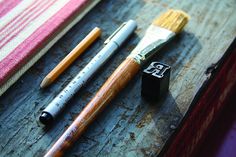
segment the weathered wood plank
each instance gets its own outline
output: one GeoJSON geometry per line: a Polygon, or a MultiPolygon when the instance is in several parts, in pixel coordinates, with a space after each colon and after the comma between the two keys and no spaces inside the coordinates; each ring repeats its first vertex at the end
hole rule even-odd
{"type": "Polygon", "coordinates": [[[150,104],[142,99],[140,94],[141,82],[141,73],[137,76],[117,98],[111,103],[100,117],[93,123],[68,154],[67,156],[112,156],[153,156],[157,155],[163,147],[168,139],[180,122],[187,111],[194,97],[205,81],[207,81],[211,74],[206,72],[207,68],[221,59],[224,53],[236,34],[236,2],[233,0],[220,1],[216,0],[197,0],[193,1],[185,0],[180,1],[176,0],[170,0],[164,1],[158,0],[146,1],[134,0],[130,1],[126,0],[118,1],[107,0],[102,2],[57,43],[49,51],[41,60],[26,73],[22,76],[20,80],[5,93],[0,99],[0,156],[42,156],[52,143],[62,134],[65,129],[88,102],[107,78],[135,46],[144,34],[145,30],[151,22],[159,13],[164,11],[169,8],[183,9],[190,14],[191,19],[184,32],[163,49],[154,59],[162,61],[172,66],[172,72],[170,86],[170,91],[167,97],[157,104],[150,104]],[[132,37],[123,48],[118,51],[117,53],[77,95],[69,104],[65,112],[61,114],[57,122],[52,128],[46,129],[38,122],[38,117],[43,109],[56,95],[88,62],[96,53],[105,39],[124,21],[132,18],[138,22],[138,29],[135,36],[132,37]],[[45,90],[40,90],[39,85],[44,76],[95,26],[100,26],[103,30],[102,40],[100,40],[87,52],[63,75],[59,79],[56,84],[45,90]]]}

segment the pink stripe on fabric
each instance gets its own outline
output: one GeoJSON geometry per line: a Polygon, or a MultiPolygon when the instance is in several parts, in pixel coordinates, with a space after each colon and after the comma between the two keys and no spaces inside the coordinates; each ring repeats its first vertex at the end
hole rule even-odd
{"type": "Polygon", "coordinates": [[[5,15],[20,3],[22,0],[3,0],[0,4],[0,18],[4,16],[5,15]]]}
{"type": "Polygon", "coordinates": [[[65,27],[65,26],[78,11],[85,5],[88,0],[72,0],[68,3],[44,24],[39,28],[28,38],[14,50],[5,59],[0,62],[0,69],[2,70],[0,74],[0,85],[1,85],[13,74],[26,63],[30,60],[30,58],[34,56],[37,52],[39,50],[53,37],[60,31],[60,29],[65,27]]]}
{"type": "MultiPolygon", "coordinates": [[[[35,3],[33,3],[26,8],[21,12],[17,14],[19,15],[15,17],[8,22],[5,26],[0,29],[0,33],[1,35],[4,31],[4,33],[13,27],[15,27],[18,23],[20,21],[26,16],[24,15],[29,15],[26,13],[31,12],[32,12],[32,9],[36,9],[34,8],[38,6],[33,6],[39,4],[36,2],[40,2],[40,0],[36,0],[35,3]]],[[[10,33],[5,33],[8,34],[10,33]]]]}
{"type": "MultiPolygon", "coordinates": [[[[29,8],[27,8],[27,13],[26,10],[23,10],[25,11],[15,18],[13,19],[8,23],[1,29],[0,30],[1,37],[0,39],[0,43],[4,41],[4,38],[6,41],[6,38],[12,35],[14,35],[14,31],[19,28],[22,27],[22,26],[26,21],[30,19],[31,20],[35,19],[31,16],[33,15],[40,11],[46,4],[42,3],[39,3],[38,5],[37,1],[35,4],[29,6],[29,8]],[[36,5],[36,6],[33,5],[37,4],[36,5]]],[[[40,2],[39,0],[38,2],[40,2]]]]}
{"type": "MultiPolygon", "coordinates": [[[[51,1],[51,3],[47,3],[47,5],[41,7],[45,7],[45,6],[47,7],[42,9],[44,10],[39,10],[41,11],[35,13],[34,16],[30,16],[24,20],[20,22],[20,24],[21,28],[19,30],[17,27],[12,30],[12,32],[16,30],[18,31],[14,32],[14,34],[10,34],[1,40],[0,41],[0,49],[1,49],[9,42],[13,39],[25,28],[26,28],[31,21],[32,20],[33,20],[38,17],[46,10],[58,0],[53,0],[55,1],[51,1]],[[27,22],[25,22],[29,19],[32,18],[32,19],[27,22]],[[7,40],[5,39],[8,38],[7,40]]],[[[41,9],[40,7],[39,9],[41,9]]]]}

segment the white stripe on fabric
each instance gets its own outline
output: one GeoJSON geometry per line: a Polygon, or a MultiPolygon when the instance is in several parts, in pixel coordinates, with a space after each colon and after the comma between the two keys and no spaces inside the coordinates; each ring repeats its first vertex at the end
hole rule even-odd
{"type": "Polygon", "coordinates": [[[19,15],[19,13],[26,9],[26,8],[32,4],[35,0],[24,0],[20,3],[10,11],[2,17],[0,19],[1,23],[0,21],[0,30],[3,27],[13,19],[19,15]]]}
{"type": "Polygon", "coordinates": [[[69,0],[60,0],[56,2],[37,18],[35,19],[23,30],[12,40],[3,47],[0,51],[0,61],[4,58],[18,46],[32,34],[34,33],[34,31],[38,29],[42,25],[50,18],[55,14],[69,2],[69,0]]]}
{"type": "MultiPolygon", "coordinates": [[[[21,14],[13,21],[7,26],[6,26],[1,30],[0,31],[0,49],[4,43],[5,42],[17,34],[17,32],[18,32],[25,27],[35,18],[40,15],[43,10],[47,8],[48,5],[49,7],[51,3],[47,4],[48,3],[34,3],[36,4],[36,8],[31,12],[29,12],[30,9],[27,11],[21,14]]],[[[31,5],[33,6],[29,8],[31,8],[35,7],[35,5],[31,5]]]]}

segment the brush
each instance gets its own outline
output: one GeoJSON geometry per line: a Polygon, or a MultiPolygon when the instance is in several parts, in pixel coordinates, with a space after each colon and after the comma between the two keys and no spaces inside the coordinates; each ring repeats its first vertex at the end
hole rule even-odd
{"type": "Polygon", "coordinates": [[[45,157],[57,157],[62,156],[68,148],[72,146],[74,142],[78,140],[81,135],[97,116],[116,95],[117,95],[138,72],[143,64],[153,55],[164,45],[177,34],[180,33],[184,26],[187,24],[189,17],[185,12],[178,10],[169,10],[158,18],[154,20],[147,30],[145,35],[141,41],[139,42],[137,46],[131,53],[119,66],[108,79],[92,99],[69,127],[46,154],[45,157]]]}

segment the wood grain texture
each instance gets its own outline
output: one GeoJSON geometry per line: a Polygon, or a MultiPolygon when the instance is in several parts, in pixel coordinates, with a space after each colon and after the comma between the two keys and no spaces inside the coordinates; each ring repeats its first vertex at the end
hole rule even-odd
{"type": "Polygon", "coordinates": [[[207,69],[214,66],[222,57],[236,34],[236,2],[233,0],[226,0],[222,1],[214,0],[194,0],[196,1],[184,0],[180,1],[174,0],[166,0],[168,1],[156,0],[145,1],[135,0],[130,1],[126,0],[118,1],[104,0],[68,33],[52,47],[46,55],[17,81],[4,95],[0,97],[0,156],[33,156],[37,157],[42,156],[46,153],[47,149],[52,145],[72,122],[76,116],[91,99],[97,91],[114,70],[125,58],[132,50],[144,34],[145,31],[155,17],[169,8],[182,9],[190,14],[191,18],[184,31],[163,49],[160,52],[152,61],[160,61],[172,66],[172,70],[170,82],[170,91],[167,97],[155,104],[151,104],[143,100],[141,96],[141,73],[138,74],[119,95],[115,98],[98,118],[93,123],[75,144],[66,156],[70,157],[81,156],[79,157],[108,156],[156,156],[162,149],[181,121],[199,90],[211,76],[211,72],[207,69]],[[126,21],[130,18],[136,20],[138,24],[138,29],[135,35],[118,52],[96,75],[69,103],[68,107],[59,117],[56,124],[49,128],[44,128],[38,121],[38,117],[43,109],[63,88],[89,61],[98,51],[103,42],[122,22],[126,21]],[[102,37],[89,51],[82,56],[62,75],[58,79],[58,83],[45,90],[39,90],[39,85],[44,76],[64,58],[89,31],[96,26],[100,26],[101,29],[105,30],[102,37]]]}
{"type": "Polygon", "coordinates": [[[108,104],[128,83],[135,76],[139,70],[141,66],[131,58],[128,58],[122,62],[116,70],[112,74],[105,83],[99,90],[93,98],[86,106],[71,125],[70,126],[47,153],[44,157],[59,157],[64,155],[66,150],[67,150],[73,145],[92,122],[97,118],[98,114],[104,110],[104,109],[108,104]]]}

